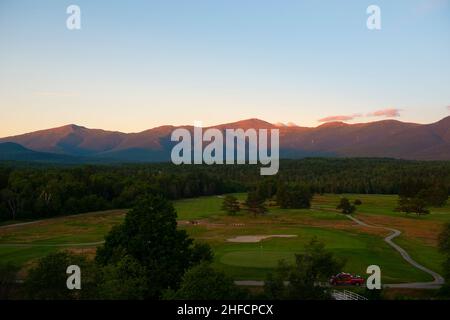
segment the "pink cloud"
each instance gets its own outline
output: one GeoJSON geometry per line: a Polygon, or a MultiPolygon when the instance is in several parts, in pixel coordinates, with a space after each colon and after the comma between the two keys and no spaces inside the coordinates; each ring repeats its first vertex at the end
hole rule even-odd
{"type": "Polygon", "coordinates": [[[450,104],[448,107],[447,105],[447,108],[450,112],[450,104]]]}
{"type": "Polygon", "coordinates": [[[346,121],[353,120],[354,118],[362,116],[359,114],[354,114],[352,115],[341,115],[329,116],[318,120],[318,122],[324,122],[341,121],[346,121]]]}
{"type": "Polygon", "coordinates": [[[400,115],[400,109],[393,108],[389,108],[389,109],[378,110],[374,112],[368,114],[367,116],[376,117],[399,117],[400,115]]]}

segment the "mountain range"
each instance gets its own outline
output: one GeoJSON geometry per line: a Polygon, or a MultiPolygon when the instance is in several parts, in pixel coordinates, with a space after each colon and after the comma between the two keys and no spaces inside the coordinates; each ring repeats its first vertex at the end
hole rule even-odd
{"type": "MultiPolygon", "coordinates": [[[[408,123],[395,120],[385,120],[366,123],[349,124],[341,122],[329,122],[316,127],[304,127],[292,125],[274,124],[257,119],[251,119],[213,126],[219,130],[240,128],[269,129],[280,129],[280,158],[299,158],[311,156],[348,157],[383,157],[419,160],[450,160],[450,116],[437,122],[429,124],[408,123]]],[[[170,141],[170,134],[178,127],[166,125],[136,133],[126,133],[87,128],[72,124],[65,126],[8,137],[0,138],[0,160],[14,160],[54,162],[150,162],[169,161],[171,148],[176,143],[170,141]]],[[[192,131],[193,126],[181,126],[192,131]]]]}

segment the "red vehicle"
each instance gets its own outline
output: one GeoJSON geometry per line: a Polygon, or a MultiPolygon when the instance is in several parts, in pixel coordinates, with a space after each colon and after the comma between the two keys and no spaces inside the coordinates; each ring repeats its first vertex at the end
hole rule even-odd
{"type": "Polygon", "coordinates": [[[353,285],[360,286],[364,284],[364,278],[358,275],[354,275],[347,273],[342,272],[334,276],[330,279],[330,284],[333,285],[353,285]]]}

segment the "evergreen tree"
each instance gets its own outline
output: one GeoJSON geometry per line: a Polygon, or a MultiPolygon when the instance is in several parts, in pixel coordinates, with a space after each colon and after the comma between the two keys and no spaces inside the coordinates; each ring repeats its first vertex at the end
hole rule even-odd
{"type": "MultiPolygon", "coordinates": [[[[184,273],[187,269],[203,260],[203,253],[207,254],[206,260],[212,256],[202,247],[194,247],[192,239],[188,237],[186,231],[177,229],[176,213],[172,205],[164,198],[160,196],[148,196],[140,200],[126,216],[124,223],[112,229],[106,237],[104,246],[98,249],[96,260],[102,265],[114,265],[119,266],[116,273],[121,274],[120,270],[127,269],[128,265],[132,265],[134,271],[142,280],[140,285],[143,299],[159,299],[163,291],[168,288],[177,288],[184,273]]],[[[121,285],[121,281],[116,281],[116,285],[121,285]]]]}
{"type": "Polygon", "coordinates": [[[312,194],[307,186],[302,186],[297,184],[291,185],[286,185],[282,183],[278,186],[277,197],[277,203],[281,208],[302,209],[306,208],[310,208],[312,198],[312,194]]]}
{"type": "Polygon", "coordinates": [[[246,206],[248,211],[252,213],[255,216],[264,214],[268,211],[265,205],[265,201],[259,196],[257,192],[253,191],[252,191],[248,193],[245,205],[246,206]]]}
{"type": "Polygon", "coordinates": [[[237,214],[236,213],[240,211],[240,206],[238,201],[237,198],[231,195],[226,195],[222,204],[222,210],[224,210],[228,214],[233,216],[237,214]]]}

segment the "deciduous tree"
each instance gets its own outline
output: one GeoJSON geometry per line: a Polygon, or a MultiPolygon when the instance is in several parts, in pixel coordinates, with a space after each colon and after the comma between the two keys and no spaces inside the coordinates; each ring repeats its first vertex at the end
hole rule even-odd
{"type": "Polygon", "coordinates": [[[329,277],[340,272],[345,264],[345,261],[335,258],[333,254],[325,249],[325,245],[314,238],[305,246],[304,253],[295,255],[295,261],[294,265],[289,265],[284,262],[280,262],[278,267],[274,273],[270,274],[266,281],[265,288],[265,293],[269,299],[278,299],[311,300],[330,299],[329,292],[324,288],[316,284],[322,281],[328,281],[329,277]]]}
{"type": "Polygon", "coordinates": [[[342,213],[347,214],[351,214],[355,212],[356,208],[349,200],[348,198],[344,197],[340,199],[340,202],[336,208],[340,210],[341,210],[342,213]]]}

